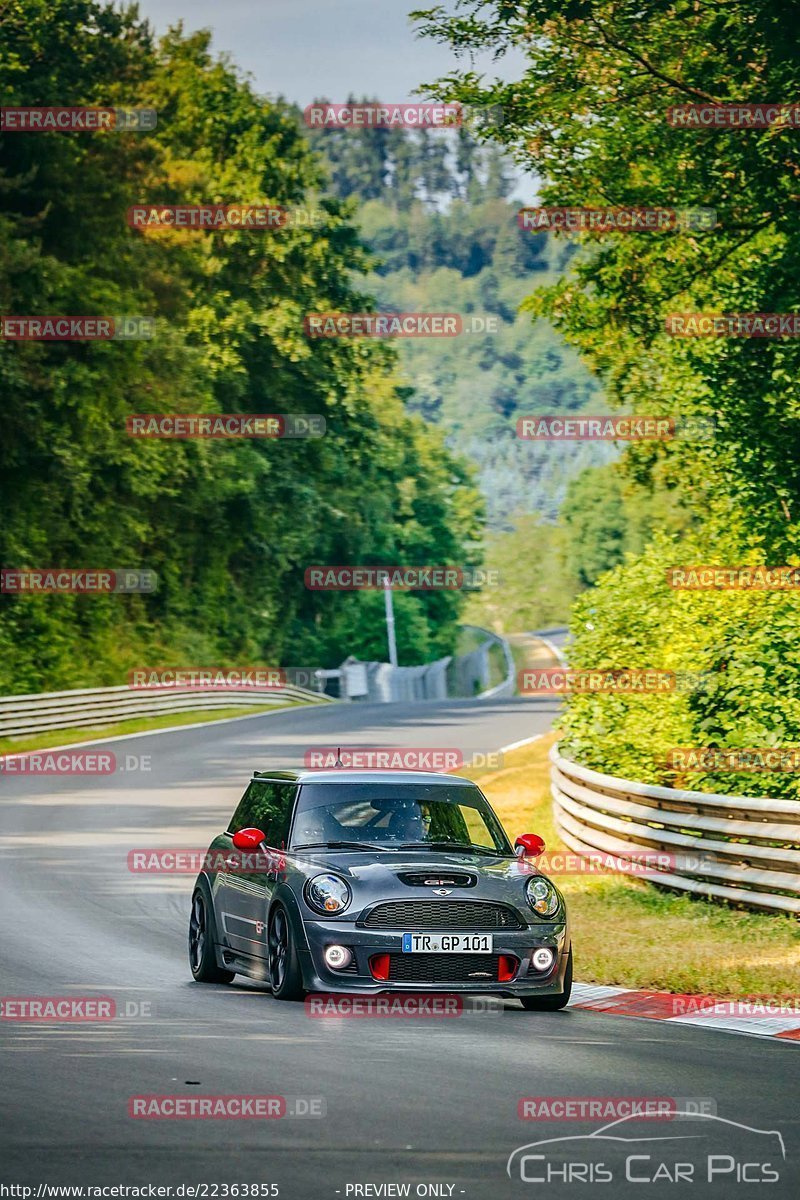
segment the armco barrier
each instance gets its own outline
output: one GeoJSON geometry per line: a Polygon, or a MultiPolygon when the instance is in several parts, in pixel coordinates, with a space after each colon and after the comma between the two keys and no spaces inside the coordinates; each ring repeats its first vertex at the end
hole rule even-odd
{"type": "Polygon", "coordinates": [[[179,687],[132,689],[126,686],[0,697],[0,737],[26,735],[67,728],[106,725],[141,717],[158,716],[180,711],[210,710],[268,704],[281,704],[291,701],[333,703],[332,698],[291,684],[279,687],[218,689],[179,687]]]}
{"type": "Polygon", "coordinates": [[[516,686],[514,664],[509,644],[505,639],[487,630],[473,626],[462,626],[478,634],[483,640],[475,649],[463,655],[442,658],[435,661],[415,666],[394,666],[384,662],[362,661],[350,656],[337,671],[323,672],[326,676],[336,675],[341,679],[340,694],[344,699],[378,702],[409,702],[463,697],[490,699],[514,695],[516,686]],[[505,675],[501,682],[492,687],[490,650],[497,646],[503,654],[505,675]]]}
{"type": "Polygon", "coordinates": [[[451,660],[447,657],[432,662],[411,667],[393,666],[389,663],[359,660],[351,656],[343,663],[338,671],[324,672],[328,676],[337,675],[340,681],[339,689],[341,698],[354,701],[387,703],[447,699],[447,690],[446,669],[451,660]]]}
{"type": "Polygon", "coordinates": [[[484,639],[477,648],[452,660],[449,670],[449,689],[452,696],[473,696],[477,699],[491,699],[512,696],[516,690],[516,676],[514,662],[509,644],[504,638],[481,627],[463,624],[462,629],[470,630],[484,639]],[[493,647],[499,647],[504,659],[505,675],[501,682],[494,686],[491,685],[491,667],[490,652],[493,647]]]}
{"type": "Polygon", "coordinates": [[[562,757],[556,745],[550,752],[555,819],[560,836],[569,849],[583,856],[599,851],[629,860],[644,849],[670,855],[670,869],[647,875],[648,880],[675,889],[758,909],[800,914],[800,800],[740,797],[666,788],[617,778],[594,771],[562,757]]]}

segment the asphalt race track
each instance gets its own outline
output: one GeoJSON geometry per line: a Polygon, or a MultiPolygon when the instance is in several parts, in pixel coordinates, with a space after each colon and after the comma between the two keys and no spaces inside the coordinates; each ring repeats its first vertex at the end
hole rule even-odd
{"type": "Polygon", "coordinates": [[[3,1184],[210,1185],[204,1195],[225,1197],[222,1185],[277,1183],[282,1200],[333,1200],[337,1197],[417,1195],[489,1198],[535,1196],[714,1197],[800,1196],[800,1070],[796,1044],[589,1012],[527,1013],[511,1000],[499,1011],[474,1011],[449,1019],[311,1019],[303,1005],[281,1004],[246,980],[222,987],[194,984],[186,961],[186,927],[192,875],[134,875],[126,864],[129,850],[153,846],[204,847],[227,820],[253,768],[301,765],[303,750],[315,745],[440,746],[487,753],[547,729],[555,711],[550,700],[516,700],[315,707],[109,743],[125,768],[108,777],[0,778],[3,996],[111,996],[120,1015],[108,1022],[59,1024],[2,1021],[2,1180],[3,1184]],[[634,1182],[625,1182],[627,1147],[619,1142],[592,1143],[582,1158],[584,1177],[539,1183],[540,1160],[506,1174],[508,1155],[528,1142],[590,1134],[603,1122],[525,1121],[517,1116],[519,1098],[549,1096],[706,1098],[724,1122],[649,1122],[636,1125],[634,1182]],[[273,1120],[145,1120],[128,1117],[129,1096],[148,1095],[281,1095],[296,1114],[273,1120]],[[644,1183],[663,1161],[675,1161],[674,1143],[644,1141],[688,1133],[682,1182],[644,1183]],[[706,1183],[706,1154],[716,1155],[716,1175],[706,1183]],[[751,1130],[780,1131],[787,1160],[775,1148],[781,1139],[751,1130]],[[302,1116],[308,1106],[326,1115],[302,1116]]]}

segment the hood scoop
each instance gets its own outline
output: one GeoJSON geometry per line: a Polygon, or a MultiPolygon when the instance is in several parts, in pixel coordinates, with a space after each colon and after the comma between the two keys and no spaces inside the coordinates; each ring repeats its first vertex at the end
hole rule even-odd
{"type": "Polygon", "coordinates": [[[438,869],[434,867],[426,871],[402,871],[397,873],[398,879],[406,885],[414,887],[428,887],[468,888],[476,886],[478,877],[474,873],[458,870],[438,869]]]}

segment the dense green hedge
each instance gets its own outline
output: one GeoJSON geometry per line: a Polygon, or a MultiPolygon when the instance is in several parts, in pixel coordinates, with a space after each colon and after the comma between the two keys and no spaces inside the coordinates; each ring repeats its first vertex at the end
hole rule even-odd
{"type": "Polygon", "coordinates": [[[679,690],[642,694],[584,693],[570,696],[563,723],[563,750],[587,766],[647,782],[744,795],[800,796],[796,774],[789,772],[674,772],[663,764],[673,747],[751,748],[800,745],[800,597],[793,591],[720,590],[691,592],[672,589],[666,582],[668,568],[703,563],[764,562],[751,553],[744,557],[731,541],[718,538],[712,558],[696,539],[673,540],[660,536],[638,557],[604,575],[575,605],[570,665],[605,670],[651,667],[678,672],[679,690]]]}

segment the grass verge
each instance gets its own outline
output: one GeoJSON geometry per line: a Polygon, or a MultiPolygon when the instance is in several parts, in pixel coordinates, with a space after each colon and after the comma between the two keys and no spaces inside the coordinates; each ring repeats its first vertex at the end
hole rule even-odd
{"type": "Polygon", "coordinates": [[[215,710],[196,710],[151,717],[142,717],[94,727],[54,730],[30,737],[0,738],[0,753],[12,754],[45,749],[56,746],[76,744],[101,738],[111,738],[139,732],[146,732],[198,723],[212,723],[220,720],[260,713],[273,712],[299,706],[298,702],[288,702],[284,704],[254,705],[215,710]]]}
{"type": "MultiPolygon", "coordinates": [[[[788,916],[753,913],[664,891],[639,879],[608,875],[564,875],[555,880],[567,899],[572,924],[576,977],[583,982],[735,998],[745,996],[800,996],[800,923],[788,916]]],[[[504,769],[462,772],[477,781],[497,812],[511,838],[523,832],[535,832],[544,837],[549,851],[566,851],[555,830],[550,793],[548,752],[557,735],[550,734],[523,748],[505,754],[504,769]]]]}

